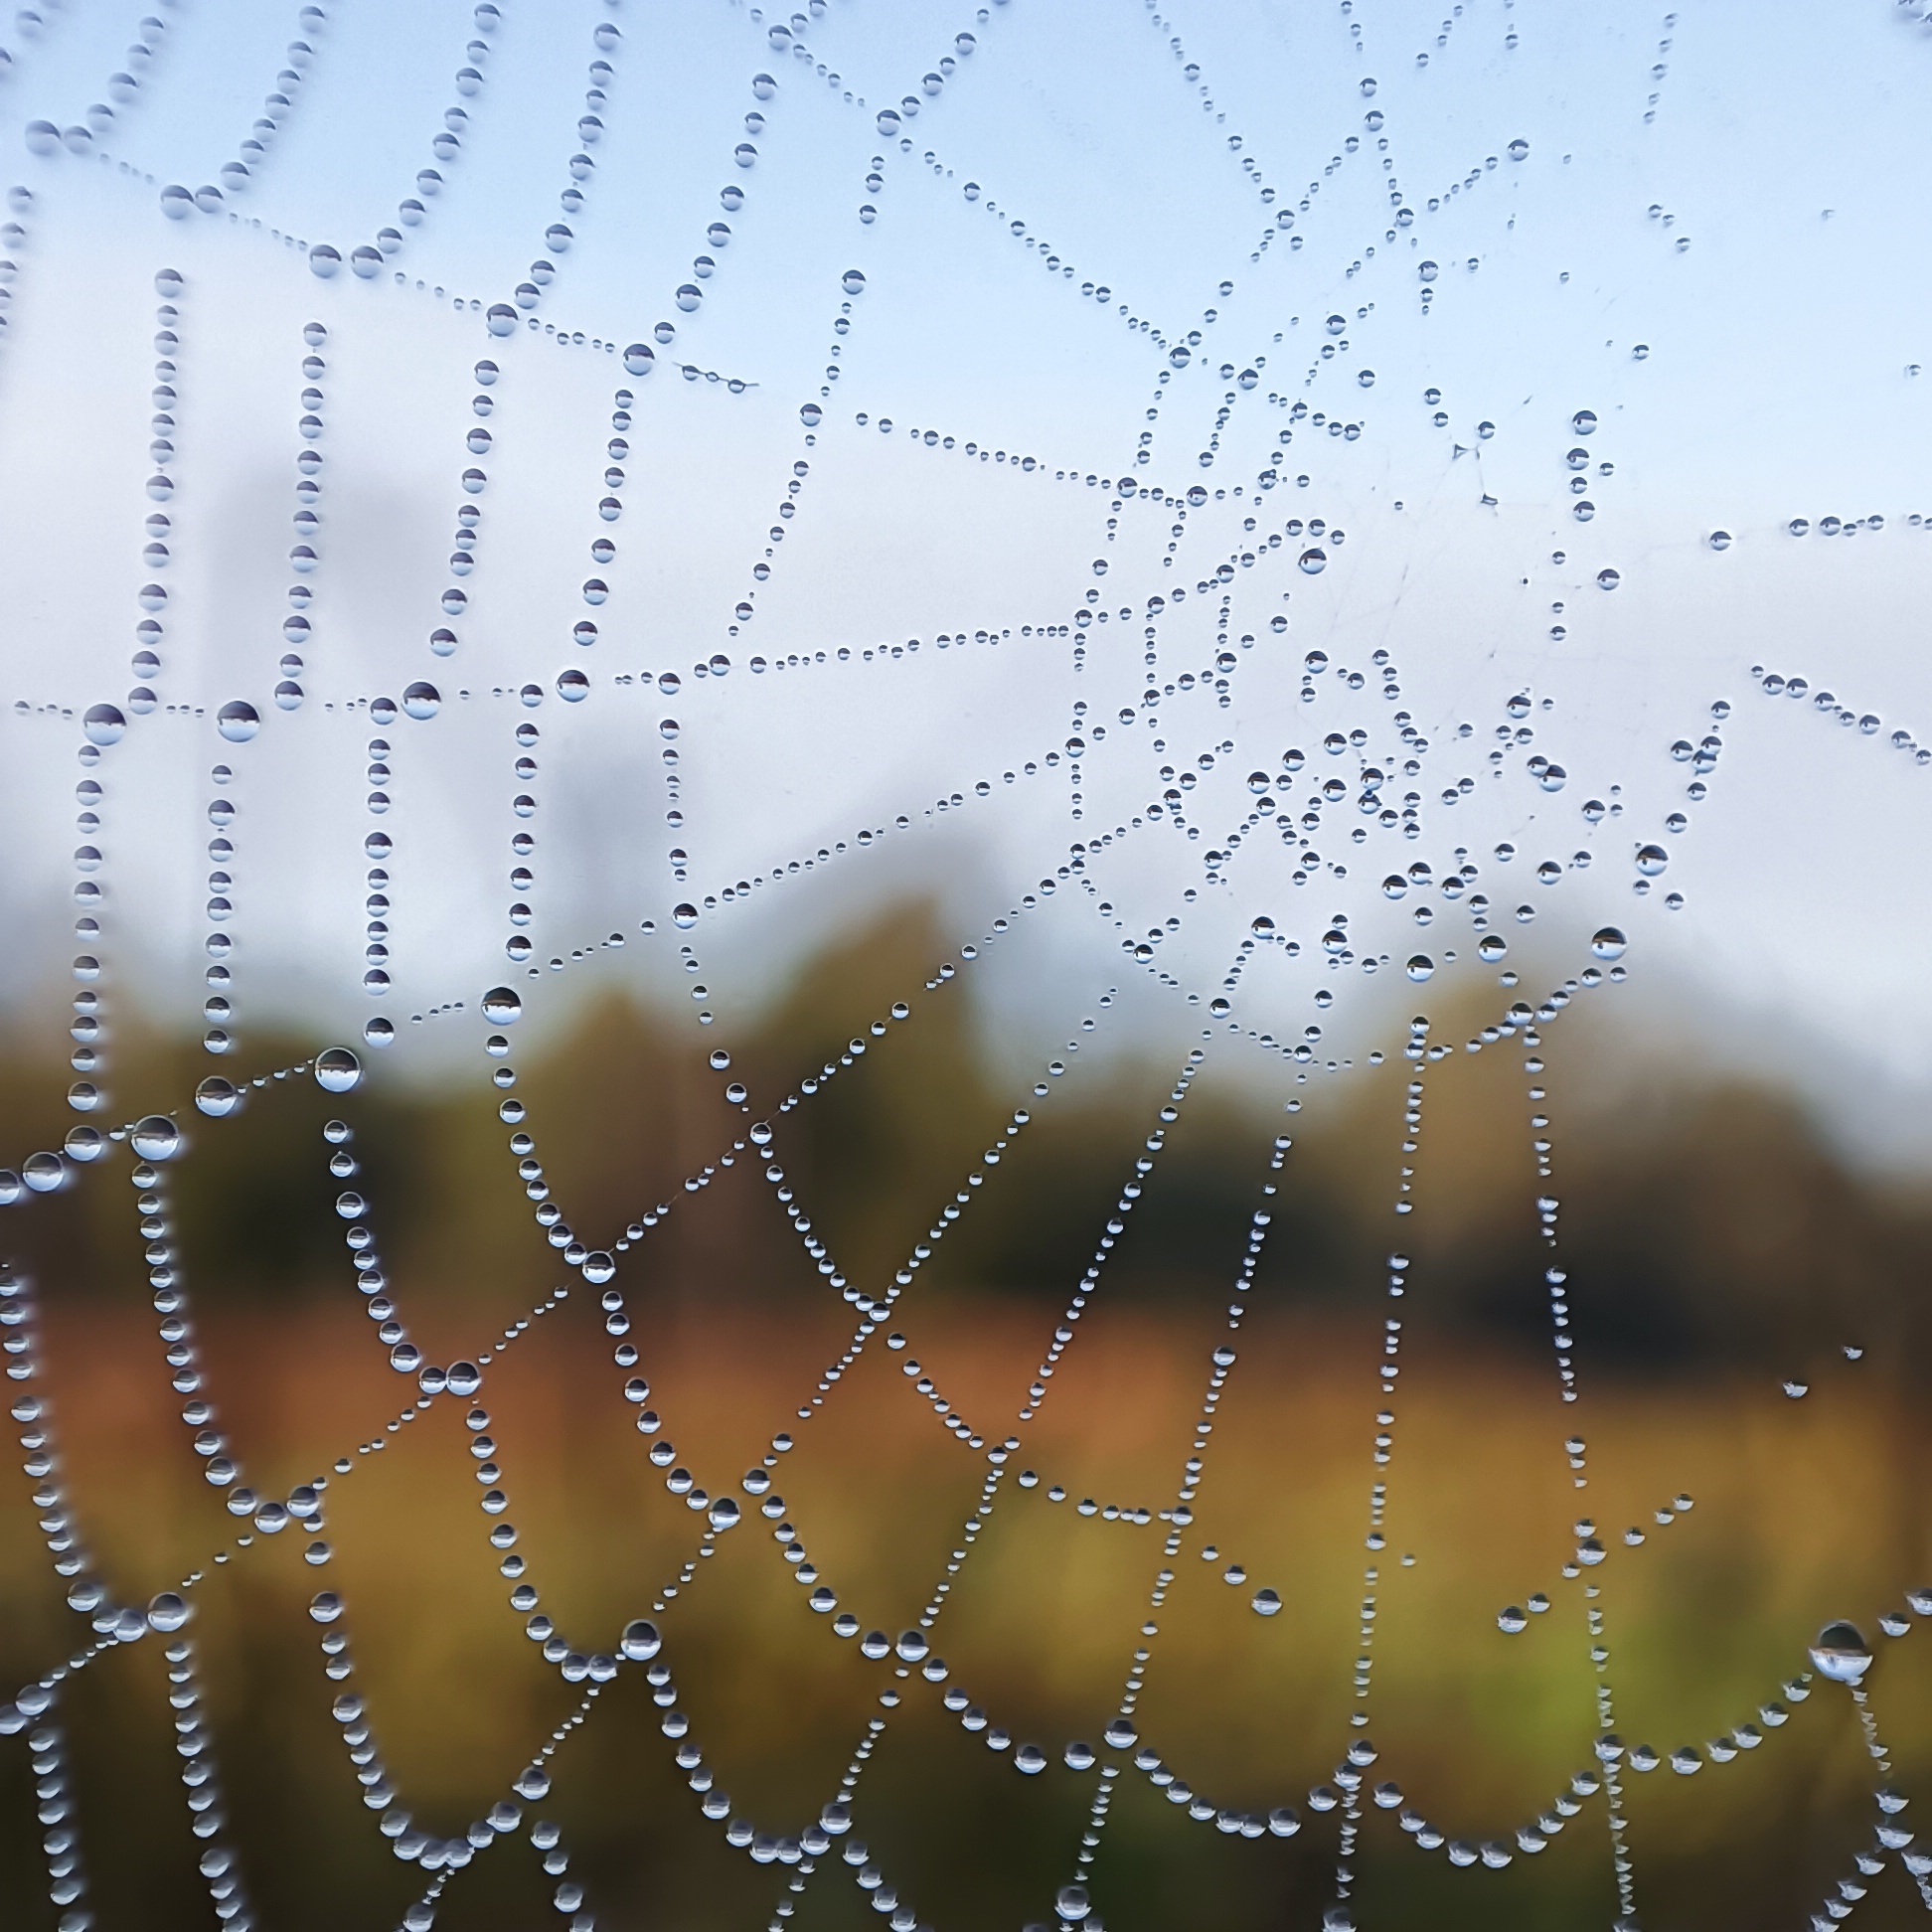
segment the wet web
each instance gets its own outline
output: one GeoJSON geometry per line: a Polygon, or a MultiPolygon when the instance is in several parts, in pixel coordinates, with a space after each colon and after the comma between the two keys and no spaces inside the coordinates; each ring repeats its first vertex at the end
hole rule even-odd
{"type": "MultiPolygon", "coordinates": [[[[638,7],[569,12],[573,93],[552,88],[552,120],[507,124],[491,107],[511,73],[536,67],[534,12],[507,4],[438,11],[393,59],[435,78],[393,217],[311,233],[280,199],[329,149],[277,152],[366,86],[381,92],[386,39],[347,7],[292,9],[251,130],[192,181],[148,170],[230,112],[214,8],[136,27],[101,94],[70,122],[27,109],[79,9],[20,15],[4,106],[29,169],[3,241],[12,370],[35,367],[40,285],[75,272],[66,223],[152,277],[151,415],[128,690],[106,650],[51,664],[17,632],[10,724],[38,766],[79,756],[69,1016],[76,1124],[58,1147],[17,1154],[0,1191],[17,1216],[62,1192],[130,1193],[180,1420],[208,1483],[226,1498],[234,1541],[127,1602],[98,1577],[65,1486],[37,1309],[49,1288],[16,1271],[0,1286],[12,1413],[50,1556],[82,1634],[0,1710],[30,1756],[61,1932],[91,1925],[86,1866],[115,1855],[112,1823],[72,1802],[62,1715],[72,1685],[120,1646],[165,1647],[188,1817],[216,1914],[238,1932],[257,1923],[211,1734],[199,1719],[198,1594],[214,1568],[304,1539],[342,1775],[360,1785],[368,1827],[421,1873],[411,1932],[525,1839],[541,1857],[563,1923],[598,1922],[545,1802],[622,1674],[647,1677],[691,1807],[737,1853],[772,1869],[776,1928],[808,1889],[857,1885],[895,1932],[945,1922],[886,1855],[868,1852],[868,1766],[915,1701],[940,1709],[1027,1778],[1087,1780],[1087,1824],[1035,1920],[1099,1926],[1111,1816],[1124,1786],[1147,1784],[1207,1835],[1322,1842],[1332,1878],[1321,1924],[1354,1925],[1364,1844],[1377,1834],[1467,1874],[1467,1883],[1594,1832],[1633,1927],[1643,1898],[1625,1796],[1789,1746],[1790,1705],[1850,1697],[1877,1809],[1814,1925],[1833,1924],[1889,1865],[1932,1906],[1866,1680],[1868,1638],[1851,1624],[1792,1633],[1795,1675],[1700,1747],[1626,1743],[1604,1579],[1693,1532],[1677,1496],[1627,1532],[1591,1517],[1590,1364],[1574,1343],[1563,1245],[1562,1100],[1544,1041],[1623,986],[1649,941],[1696,915],[1673,880],[1735,743],[1800,712],[1872,761],[1914,771],[1932,755],[1871,699],[1729,641],[1646,661],[1627,629],[1776,545],[1909,544],[1926,527],[1906,508],[1860,516],[1624,517],[1630,442],[1686,297],[1658,294],[1692,250],[1666,192],[1598,279],[1664,316],[1658,344],[1551,295],[1598,202],[1568,182],[1539,38],[1573,57],[1542,8],[1324,8],[1294,46],[1257,18],[1235,30],[1123,3],[1070,29],[1080,98],[1169,101],[1148,136],[1185,187],[1139,184],[1084,208],[1028,121],[1024,83],[1066,51],[1019,5],[879,16],[815,0],[807,12],[719,7],[695,25],[638,7]],[[1498,1634],[1567,1623],[1594,1668],[1590,1761],[1487,1839],[1439,1829],[1371,1741],[1377,1613],[1402,1472],[1406,1228],[1427,1211],[1434,1070],[1453,1056],[1506,1055],[1520,1074],[1556,1406],[1546,1451],[1574,1486],[1573,1557],[1498,1634]],[[1387,1189],[1380,1358],[1364,1373],[1361,1608],[1347,1731],[1332,1776],[1263,1808],[1217,1799],[1136,1711],[1159,1670],[1164,1611],[1188,1562],[1209,1564],[1292,1643],[1263,1554],[1204,1544],[1196,1507],[1213,1478],[1296,1115],[1372,1066],[1403,1064],[1403,1138],[1387,1189]],[[516,1091],[512,1053],[579,980],[645,948],[681,977],[750,970],[732,927],[874,865],[956,898],[954,825],[999,825],[996,894],[920,981],[789,1092],[753,1093],[734,1066],[728,1029],[708,1007],[695,1046],[738,1125],[621,1233],[579,1234],[516,1091]],[[354,1595],[330,1588],[329,1523],[343,1488],[415,1417],[464,1410],[485,1535],[509,1586],[508,1615],[580,1698],[468,1831],[443,1837],[410,1804],[356,1683],[354,1595]],[[173,1235],[171,1180],[310,1080],[345,1098],[312,1154],[401,1397],[370,1437],[285,1495],[256,1489],[190,1324],[195,1287],[173,1235]],[[1079,1499],[1028,1454],[1056,1375],[1107,1311],[1110,1268],[1206,1067],[1233,1063],[1280,1117],[1255,1147],[1245,1247],[1155,1508],[1079,1499]],[[854,1280],[786,1170],[799,1117],[1043,928],[1076,962],[1015,1105],[894,1271],[854,1280]],[[1174,1043],[1172,1077],[1056,1316],[1043,1316],[1032,1381],[1008,1414],[964,1415],[920,1362],[919,1307],[929,1266],[984,1192],[1025,1165],[1028,1133],[1108,1033],[1174,1043]],[[827,1295],[849,1309],[850,1333],[742,1473],[684,1466],[669,1433],[680,1391],[655,1379],[638,1283],[664,1222],[703,1213],[727,1169],[759,1175],[827,1295]],[[478,1104],[554,1252],[558,1285],[459,1360],[430,1360],[410,1335],[409,1282],[385,1266],[384,1204],[359,1166],[355,1096],[387,1068],[459,1037],[478,1104]],[[618,1631],[569,1630],[519,1547],[514,1440],[498,1445],[490,1388],[525,1334],[596,1298],[614,1375],[580,1393],[635,1417],[635,1451],[689,1513],[688,1558],[618,1631]],[[674,1673],[721,1541],[784,1525],[763,1550],[825,1644],[874,1666],[876,1697],[822,1806],[797,1818],[734,1806],[674,1673]],[[1085,1739],[1029,1736],[940,1655],[955,1582],[1001,1518],[1022,1510],[1124,1524],[1145,1532],[1144,1622],[1085,1739]],[[891,1356],[982,1488],[914,1624],[876,1630],[817,1561],[778,1491],[865,1357],[891,1356]],[[464,397],[437,421],[432,470],[455,516],[447,572],[414,551],[406,617],[371,639],[332,599],[357,564],[330,532],[334,477],[389,431],[379,409],[339,419],[332,364],[388,357],[402,388],[464,397]],[[274,371],[289,576],[275,650],[205,648],[215,618],[182,552],[214,532],[221,359],[200,346],[247,345],[274,371]],[[313,819],[344,882],[312,1006],[362,999],[359,1032],[306,1024],[305,1057],[249,1071],[250,953],[284,964],[313,943],[308,907],[249,879],[251,824],[313,819]],[[169,1112],[118,1114],[109,1026],[150,948],[146,925],[186,915],[212,1071],[169,1112]],[[651,156],[624,143],[640,69],[704,69],[696,167],[727,185],[687,199],[695,260],[596,256],[599,219],[643,193],[651,156]],[[639,566],[664,474],[741,438],[751,509],[701,502],[683,529],[719,526],[702,596],[639,566]],[[846,831],[806,832],[724,801],[789,736],[835,729],[857,780],[846,831]],[[624,775],[622,886],[545,894],[559,838],[611,839],[562,812],[576,764],[624,775]],[[883,635],[812,526],[876,520],[913,561],[892,580],[917,634],[883,635]],[[189,788],[207,826],[205,890],[185,865],[158,885],[116,853],[116,825],[189,788]],[[479,902],[411,948],[411,893],[442,903],[435,872],[471,862],[449,823],[409,816],[426,791],[490,814],[479,902]],[[515,199],[475,207],[465,171],[542,173],[552,212],[519,228],[515,199]],[[1029,374],[962,380],[961,342],[1029,374]],[[797,231],[757,223],[767,182],[797,231]]],[[[1614,56],[1580,90],[1637,153],[1672,107],[1675,17],[1593,18],[1614,56]]],[[[1932,1615],[1932,1592],[1866,1608],[1887,1638],[1932,1615]]],[[[847,809],[837,784],[791,793],[798,825],[847,809]]]]}

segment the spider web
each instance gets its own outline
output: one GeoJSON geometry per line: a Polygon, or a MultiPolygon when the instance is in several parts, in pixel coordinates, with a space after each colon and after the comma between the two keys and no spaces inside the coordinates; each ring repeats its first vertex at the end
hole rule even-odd
{"type": "MultiPolygon", "coordinates": [[[[1932,1910],[1932,1861],[1910,1850],[1856,1628],[1833,1626],[1811,1662],[1700,1751],[1619,1735],[1617,1628],[1602,1584],[1646,1547],[1584,1516],[1550,1589],[1499,1610],[1504,1637],[1566,1618],[1589,1655],[1595,1746],[1539,1814],[1452,1836],[1421,1811],[1374,1742],[1376,1632],[1401,1454],[1410,1214],[1428,1211],[1432,1082],[1450,1057],[1510,1057],[1522,1074],[1557,1425],[1546,1445],[1578,1492],[1591,1475],[1590,1364],[1574,1343],[1546,1036],[1620,997],[1626,953],[1671,955],[1680,877],[1737,738],[1789,725],[1728,696],[1743,668],[1848,734],[1847,784],[1888,786],[1932,751],[1809,665],[1757,663],[1727,639],[1666,654],[1639,634],[1776,536],[1883,535],[1885,517],[1738,513],[1733,530],[1624,499],[1659,361],[1696,301],[1671,279],[1689,256],[1669,197],[1602,242],[1598,286],[1662,317],[1657,353],[1546,295],[1574,238],[1627,192],[1566,180],[1565,141],[1610,150],[1669,120],[1675,16],[1559,31],[1529,9],[1182,23],[1152,5],[1043,23],[1022,7],[764,13],[311,7],[144,17],[114,54],[99,22],[22,13],[7,110],[32,167],[5,235],[12,381],[74,392],[58,338],[89,302],[88,254],[121,272],[89,344],[152,320],[140,568],[80,587],[87,634],[66,658],[9,654],[23,767],[64,772],[78,746],[71,1022],[75,1126],[0,1178],[15,1212],[128,1175],[166,1368],[194,1454],[236,1532],[189,1572],[124,1601],[100,1579],[68,1493],[37,1322],[43,1289],[25,1271],[0,1282],[13,1417],[75,1646],[0,1709],[29,1756],[61,1932],[92,1925],[86,1868],[115,1855],[72,1793],[64,1714],[76,1681],[121,1647],[164,1647],[190,1827],[216,1915],[257,1923],[203,1717],[198,1593],[283,1536],[312,1537],[311,1606],[332,1715],[369,1821],[419,1877],[415,1932],[526,1838],[572,1929],[598,1922],[563,1829],[544,1809],[620,1677],[640,1675],[706,1828],[737,1855],[777,1867],[772,1925],[852,1882],[896,1932],[945,1921],[865,1838],[871,1767],[909,1706],[936,1708],[1018,1775],[1081,1780],[1086,1827],[1036,1921],[1099,1927],[1115,1807],[1136,1784],[1227,1841],[1320,1840],[1328,1928],[1350,1928],[1367,1844],[1402,1838],[1476,1886],[1563,1835],[1595,1834],[1633,1927],[1641,1904],[1633,1778],[1784,1746],[1789,1705],[1821,1691],[1855,1703],[1878,1809],[1829,1925],[1899,1859],[1932,1910]],[[1303,1101],[1401,1062],[1403,1138],[1388,1195],[1379,1353],[1359,1390],[1364,1537],[1352,1708],[1331,1778],[1263,1807],[1218,1799],[1139,1713],[1184,1560],[1207,1557],[1272,1633],[1294,1639],[1264,1554],[1206,1545],[1217,1421],[1238,1386],[1303,1101]],[[424,1830],[358,1686],[354,1593],[331,1588],[328,1530],[343,1492],[414,1419],[463,1410],[508,1611],[578,1700],[466,1834],[424,1830]],[[312,1480],[258,1488],[194,1330],[170,1190],[199,1145],[245,1133],[311,1079],[343,1100],[313,1156],[398,1410],[359,1444],[319,1445],[312,1480]],[[1106,1320],[1112,1257],[1207,1070],[1224,1063],[1278,1118],[1252,1151],[1244,1247],[1159,1504],[1077,1501],[1037,1451],[1057,1371],[1106,1320]],[[1110,1033],[1172,1068],[1021,1401],[965,1414],[920,1357],[920,1287],[1110,1033]],[[697,1046],[732,1124],[619,1234],[580,1231],[517,1086],[521,1039],[568,1007],[578,982],[645,951],[711,1005],[697,1046]],[[631,1337],[655,1242],[748,1171],[851,1330],[741,1475],[684,1465],[669,1432],[684,1399],[631,1337]],[[515,1440],[492,1414],[525,1336],[593,1296],[613,1373],[579,1395],[633,1417],[636,1449],[688,1513],[685,1558],[618,1631],[587,1631],[543,1609],[546,1579],[519,1546],[515,1440]],[[372,1076],[458,1065],[561,1272],[552,1293],[462,1355],[432,1356],[411,1333],[409,1282],[382,1254],[388,1204],[363,1174],[355,1100],[372,1076]],[[1012,1106],[894,1269],[848,1269],[788,1166],[799,1120],[982,980],[1007,1004],[1012,1106]],[[724,1539],[781,1525],[765,1559],[817,1642],[857,1648],[873,1700],[815,1814],[734,1805],[679,1697],[680,1634],[724,1539]],[[1144,1531],[1143,1612],[1115,1704],[1083,1739],[981,1703],[938,1654],[994,1525],[1024,1510],[1144,1531]],[[779,1486],[849,1401],[842,1383],[883,1353],[971,1462],[980,1490],[915,1621],[874,1629],[787,1514],[779,1486]],[[963,905],[961,942],[791,1088],[759,1092],[733,1062],[730,981],[786,921],[836,916],[882,878],[963,905]],[[212,1071],[170,1107],[123,1119],[108,1023],[200,1005],[212,1071]],[[454,512],[454,542],[367,506],[385,461],[454,512]],[[253,1011],[292,1012],[311,1045],[302,1058],[249,1069],[253,1011]],[[1604,57],[1560,132],[1544,96],[1583,47],[1604,57]],[[191,796],[208,862],[144,820],[191,796]],[[1102,159],[1094,102],[1144,131],[1146,150],[1102,159]],[[57,120],[28,110],[87,87],[107,96],[57,120]]],[[[100,403],[107,465],[138,465],[133,377],[100,403]]],[[[29,540],[68,558],[59,499],[22,507],[29,540]]],[[[1845,660],[1844,683],[1902,688],[1882,657],[1845,660]]],[[[58,857],[65,827],[30,805],[34,850],[58,857]]]]}

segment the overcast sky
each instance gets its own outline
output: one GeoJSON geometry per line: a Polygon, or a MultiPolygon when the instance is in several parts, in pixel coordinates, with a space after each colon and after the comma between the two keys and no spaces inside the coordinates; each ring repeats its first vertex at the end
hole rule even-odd
{"type": "MultiPolygon", "coordinates": [[[[1257,915],[1300,944],[1244,981],[1235,1022],[1296,1040],[1328,983],[1344,1041],[1452,985],[1491,983],[1464,900],[1380,890],[1391,870],[1476,864],[1493,925],[1546,977],[1581,972],[1598,926],[1627,929],[1632,982],[1832,1101],[1842,1122],[1896,1155],[1925,1144],[1926,769],[1891,733],[1932,733],[1932,678],[1921,642],[1931,274],[1920,239],[1932,39],[1888,0],[1852,0],[1822,43],[1814,8],[1657,12],[1586,3],[1420,5],[839,4],[797,17],[736,6],[549,4],[480,28],[470,5],[294,8],[204,0],[143,31],[141,6],[51,9],[0,89],[0,150],[20,187],[0,384],[11,989],[66,997],[77,842],[100,849],[102,999],[200,1028],[212,864],[230,875],[235,1067],[269,1019],[348,1038],[509,978],[507,905],[524,900],[537,963],[621,929],[639,953],[697,944],[722,1022],[767,993],[787,962],[890,891],[937,890],[967,936],[1056,880],[986,979],[999,1010],[1054,1036],[1102,987],[1147,978],[1121,948],[1178,916],[1154,963],[1208,998],[1257,915]],[[388,994],[366,995],[365,839],[389,836],[388,994]],[[1325,776],[1348,786],[1304,844],[1243,824],[1254,771],[1297,822],[1325,776]],[[83,769],[80,716],[99,702],[128,714],[126,735],[83,769]],[[376,725],[365,704],[433,683],[436,716],[376,725]],[[240,700],[264,720],[248,742],[224,742],[215,715],[240,700]],[[217,791],[236,805],[229,860],[206,855],[217,791]],[[1387,992],[1415,951],[1436,962],[1428,992],[1387,992]],[[101,784],[97,831],[74,832],[80,778],[101,784]],[[1189,770],[1183,829],[1146,814],[1189,770]],[[478,513],[469,573],[450,571],[463,508],[478,513]],[[1753,666],[1808,681],[1803,700],[1766,696],[1753,666]],[[529,889],[510,886],[516,831],[535,835],[529,889]],[[845,840],[831,865],[734,890],[845,840]],[[1368,765],[1394,826],[1357,808],[1368,765]],[[1319,964],[1337,912],[1355,958],[1319,964]],[[1714,769],[1672,757],[1716,729],[1714,769]],[[272,696],[294,649],[299,710],[272,696]],[[1635,853],[1669,853],[1640,897],[1635,853]],[[396,238],[371,278],[351,259],[396,238]]],[[[527,986],[539,1020],[583,973],[527,986]]]]}

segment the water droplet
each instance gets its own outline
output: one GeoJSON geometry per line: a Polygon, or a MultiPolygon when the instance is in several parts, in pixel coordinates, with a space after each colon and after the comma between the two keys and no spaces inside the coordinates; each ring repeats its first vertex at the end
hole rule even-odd
{"type": "Polygon", "coordinates": [[[191,1604],[175,1591],[163,1591],[152,1597],[147,1607],[146,1618],[149,1627],[159,1634],[171,1634],[183,1628],[191,1619],[194,1613],[191,1604]]]}
{"type": "Polygon", "coordinates": [[[198,1085],[195,1097],[197,1106],[203,1113],[213,1117],[222,1117],[236,1111],[242,1096],[233,1083],[221,1076],[209,1076],[198,1085]]]}
{"type": "Polygon", "coordinates": [[[485,1018],[493,1025],[502,1026],[514,1023],[522,1014],[522,1003],[518,993],[507,987],[497,987],[483,995],[482,1010],[485,1018]]]}
{"type": "Polygon", "coordinates": [[[1605,926],[1595,933],[1591,942],[1591,952],[1598,958],[1607,962],[1619,959],[1626,950],[1627,942],[1624,932],[1613,926],[1605,926]]]}
{"type": "Polygon", "coordinates": [[[182,1136],[176,1122],[168,1116],[156,1114],[145,1117],[137,1122],[130,1131],[130,1146],[141,1160],[153,1162],[168,1162],[181,1150],[182,1136]]]}
{"type": "Polygon", "coordinates": [[[1809,1651],[1813,1664],[1820,1675],[1834,1682],[1855,1686],[1862,1680],[1872,1661],[1871,1650],[1857,1627],[1847,1621],[1837,1621],[1826,1625],[1809,1651]]]}
{"type": "Polygon", "coordinates": [[[319,1054],[314,1063],[314,1078],[324,1091],[334,1094],[347,1092],[354,1089],[362,1080],[363,1070],[359,1057],[348,1047],[333,1046],[319,1054]]]}
{"type": "Polygon", "coordinates": [[[48,1151],[38,1151],[22,1163],[21,1176],[27,1188],[36,1193],[52,1193],[66,1186],[71,1176],[72,1171],[62,1155],[48,1151]]]}
{"type": "Polygon", "coordinates": [[[258,714],[253,706],[242,701],[233,701],[222,707],[218,715],[218,728],[223,739],[234,742],[246,742],[257,733],[260,722],[258,714]]]}

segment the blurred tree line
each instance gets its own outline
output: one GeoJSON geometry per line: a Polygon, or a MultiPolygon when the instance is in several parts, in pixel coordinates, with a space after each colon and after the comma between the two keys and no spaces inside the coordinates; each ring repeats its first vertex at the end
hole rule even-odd
{"type": "MultiPolygon", "coordinates": [[[[1540,1352],[1550,1345],[1536,1195],[1553,1184],[1581,1353],[1595,1368],[1666,1372],[1749,1364],[1791,1374],[1847,1344],[1889,1364],[1920,1359],[1929,1341],[1922,1279],[1932,1194],[1862,1176],[1838,1154],[1789,1089],[1711,1072],[1630,1037],[1607,989],[1545,1031],[1548,1102],[1530,1103],[1520,1053],[1506,1046],[1429,1065],[1412,1217],[1393,1219],[1407,1062],[1357,1068],[1347,1081],[1202,1081],[1184,1109],[1106,1270],[1110,1298],[1157,1302],[1222,1295],[1236,1272],[1274,1133],[1294,1136],[1260,1282],[1262,1293],[1321,1305],[1375,1289],[1391,1247],[1412,1254],[1410,1319],[1540,1352]],[[1556,1179],[1536,1180],[1530,1117],[1550,1108],[1556,1179]]],[[[881,1290],[1022,1099],[1036,1115],[927,1269],[928,1290],[1062,1300],[1075,1288],[1174,1076],[1174,1067],[1117,1058],[1071,1076],[1044,1103],[992,1068],[966,985],[948,986],[875,1044],[866,1029],[946,953],[934,906],[900,903],[810,961],[751,1033],[734,1040],[733,1073],[767,1104],[866,1038],[874,1050],[777,1123],[775,1156],[849,1282],[881,1290]]],[[[349,1286],[320,1127],[335,1112],[350,1118],[385,1261],[406,1295],[511,1311],[539,1297],[560,1266],[534,1224],[490,1088],[472,1073],[451,1089],[413,1090],[369,1053],[373,1076],[343,1100],[298,1077],[228,1122],[186,1118],[194,1149],[170,1179],[189,1280],[198,1305],[272,1304],[349,1286]]],[[[518,1051],[519,1085],[549,1184],[580,1239],[604,1246],[662,1203],[674,1210],[641,1251],[654,1292],[692,1304],[824,1293],[757,1170],[741,1157],[695,1196],[684,1185],[746,1129],[689,1032],[618,989],[604,988],[533,1056],[518,1051]]],[[[10,1250],[60,1294],[138,1294],[142,1277],[123,1153],[104,1172],[9,1217],[10,1250]]],[[[21,1040],[0,1065],[0,1112],[12,1161],[65,1131],[64,1070],[40,1039],[21,1040]]],[[[128,1111],[180,1102],[211,1064],[192,1043],[121,1029],[116,1087],[128,1111]]],[[[310,1043],[254,1037],[250,1064],[292,1063],[310,1043]]],[[[1458,1040],[1456,1012],[1438,1004],[1435,1038],[1458,1040]]]]}

